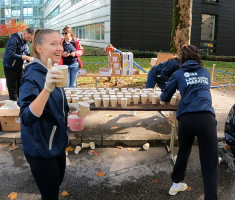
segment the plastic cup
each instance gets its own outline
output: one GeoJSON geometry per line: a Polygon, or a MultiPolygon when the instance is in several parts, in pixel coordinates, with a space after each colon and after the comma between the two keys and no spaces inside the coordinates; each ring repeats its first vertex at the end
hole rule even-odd
{"type": "Polygon", "coordinates": [[[84,102],[88,101],[90,98],[87,97],[83,97],[82,100],[84,102]]]}
{"type": "Polygon", "coordinates": [[[111,107],[117,107],[117,98],[115,97],[110,99],[111,101],[111,107]]]}
{"type": "Polygon", "coordinates": [[[54,66],[55,68],[61,70],[62,72],[63,78],[61,78],[61,82],[57,82],[56,85],[58,87],[63,87],[67,86],[68,69],[68,66],[66,65],[58,65],[54,66]]]}
{"type": "Polygon", "coordinates": [[[94,98],[96,108],[97,107],[101,107],[101,98],[97,97],[99,98],[94,98]]]}
{"type": "Polygon", "coordinates": [[[76,103],[79,102],[79,97],[73,97],[72,99],[72,103],[76,103]]]}
{"type": "Polygon", "coordinates": [[[170,101],[171,106],[172,105],[176,105],[176,101],[177,97],[175,96],[174,95],[170,101]]]}
{"type": "Polygon", "coordinates": [[[67,102],[67,103],[71,103],[71,97],[69,95],[67,98],[66,96],[67,102]]]}
{"type": "Polygon", "coordinates": [[[141,95],[141,100],[142,104],[146,104],[147,102],[147,95],[141,95]]]}
{"type": "Polygon", "coordinates": [[[119,104],[121,104],[121,98],[125,97],[122,95],[117,95],[118,103],[119,104]]]}
{"type": "Polygon", "coordinates": [[[68,121],[69,127],[71,131],[80,131],[84,129],[84,119],[83,119],[78,116],[76,115],[78,114],[70,114],[68,117],[68,121]]]}
{"type": "Polygon", "coordinates": [[[82,147],[81,149],[81,146],[76,146],[74,153],[77,154],[81,151],[82,147]]]}
{"type": "Polygon", "coordinates": [[[131,103],[132,96],[130,95],[125,95],[125,98],[127,98],[127,105],[130,105],[131,103]]]}
{"type": "Polygon", "coordinates": [[[95,143],[94,142],[90,142],[89,145],[91,149],[95,149],[95,143]]]}
{"type": "Polygon", "coordinates": [[[126,108],[127,106],[127,98],[121,98],[121,106],[122,108],[126,108]]]}
{"type": "Polygon", "coordinates": [[[139,98],[140,99],[139,95],[133,95],[133,102],[136,106],[139,102],[139,98]]]}
{"type": "Polygon", "coordinates": [[[82,143],[81,147],[82,145],[82,148],[89,148],[90,147],[89,143],[82,143]]]}
{"type": "Polygon", "coordinates": [[[103,98],[103,106],[105,107],[109,107],[109,98],[103,98]]]}
{"type": "Polygon", "coordinates": [[[105,95],[107,94],[103,95],[102,94],[102,98],[109,98],[109,95],[105,95]]]}
{"type": "Polygon", "coordinates": [[[152,104],[157,104],[158,98],[160,98],[156,95],[152,95],[152,104]]]}
{"type": "Polygon", "coordinates": [[[150,146],[150,145],[151,144],[147,143],[143,145],[143,149],[146,150],[148,150],[150,146]]]}
{"type": "Polygon", "coordinates": [[[90,105],[88,103],[84,102],[79,102],[79,109],[78,116],[82,117],[80,118],[85,118],[86,114],[88,113],[90,109],[90,105]]]}

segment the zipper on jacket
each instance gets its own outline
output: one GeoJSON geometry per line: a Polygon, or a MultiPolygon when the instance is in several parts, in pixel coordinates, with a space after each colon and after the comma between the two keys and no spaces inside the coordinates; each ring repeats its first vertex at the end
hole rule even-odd
{"type": "MultiPolygon", "coordinates": [[[[65,123],[65,116],[64,105],[64,101],[65,101],[63,92],[60,86],[60,90],[63,98],[63,108],[64,120],[65,123]]],[[[66,131],[67,133],[68,139],[68,143],[66,144],[69,144],[69,140],[68,131],[66,131]]]]}
{"type": "Polygon", "coordinates": [[[12,68],[15,64],[16,60],[14,60],[12,66],[12,68]]]}
{"type": "Polygon", "coordinates": [[[54,125],[50,136],[49,145],[49,150],[52,150],[52,144],[55,133],[55,132],[57,128],[58,127],[54,125]]]}

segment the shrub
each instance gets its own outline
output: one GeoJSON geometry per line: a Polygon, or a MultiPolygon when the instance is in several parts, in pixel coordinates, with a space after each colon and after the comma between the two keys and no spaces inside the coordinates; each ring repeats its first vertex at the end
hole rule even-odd
{"type": "Polygon", "coordinates": [[[8,36],[0,36],[0,48],[5,48],[6,46],[6,44],[9,38],[8,36]]]}

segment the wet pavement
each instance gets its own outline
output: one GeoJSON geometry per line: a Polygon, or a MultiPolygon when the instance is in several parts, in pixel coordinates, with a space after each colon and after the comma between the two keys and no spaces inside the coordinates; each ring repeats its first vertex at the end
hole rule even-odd
{"type": "MultiPolygon", "coordinates": [[[[168,191],[171,184],[170,176],[172,171],[173,165],[164,147],[151,147],[147,152],[139,148],[124,148],[120,149],[114,148],[96,148],[97,156],[87,154],[87,150],[84,149],[77,155],[71,151],[67,157],[69,161],[67,167],[64,181],[59,192],[66,191],[70,194],[66,197],[60,196],[60,199],[77,200],[144,200],[151,200],[155,199],[164,200],[198,200],[203,194],[203,188],[198,155],[198,148],[194,145],[190,158],[185,181],[191,188],[191,190],[179,193],[175,196],[169,196],[168,191]],[[106,172],[103,177],[96,176],[96,172],[106,172]]],[[[6,200],[10,198],[6,197],[12,192],[18,192],[17,200],[39,200],[40,196],[20,146],[16,151],[9,151],[10,147],[5,147],[0,144],[0,200],[6,200]]],[[[220,200],[231,200],[235,199],[235,174],[231,173],[226,164],[222,162],[219,169],[219,188],[218,192],[220,200]]]]}

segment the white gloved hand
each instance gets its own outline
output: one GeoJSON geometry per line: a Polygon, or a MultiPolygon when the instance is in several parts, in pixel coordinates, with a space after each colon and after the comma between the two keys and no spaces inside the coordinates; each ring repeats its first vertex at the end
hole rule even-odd
{"type": "Polygon", "coordinates": [[[46,81],[44,85],[44,88],[48,90],[50,92],[52,92],[54,89],[56,85],[56,83],[61,82],[63,77],[63,72],[60,70],[54,67],[52,67],[51,59],[49,57],[47,65],[48,71],[46,77],[46,81]]]}

